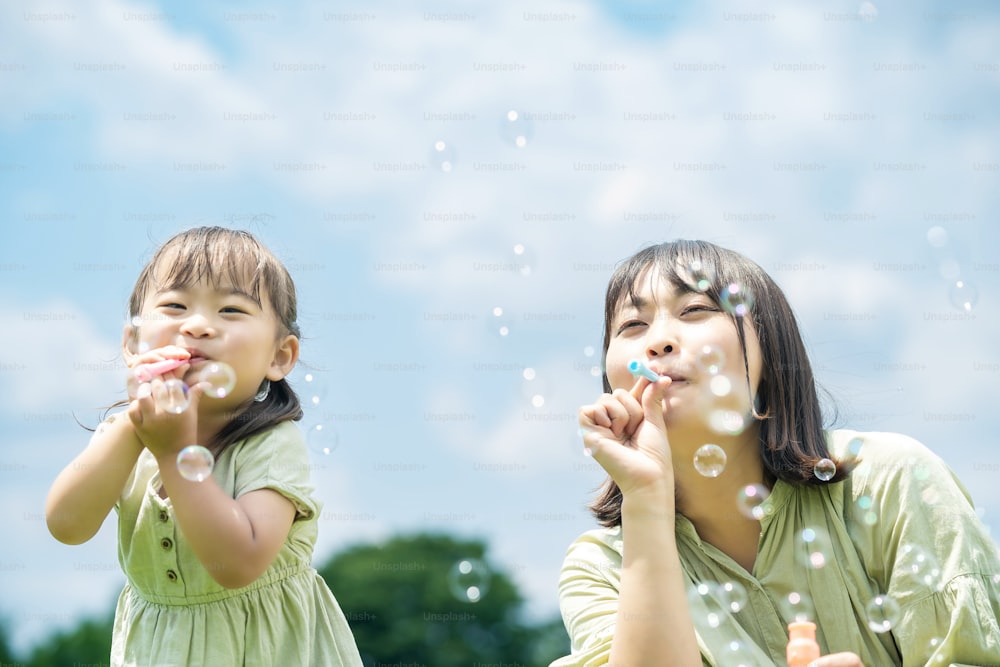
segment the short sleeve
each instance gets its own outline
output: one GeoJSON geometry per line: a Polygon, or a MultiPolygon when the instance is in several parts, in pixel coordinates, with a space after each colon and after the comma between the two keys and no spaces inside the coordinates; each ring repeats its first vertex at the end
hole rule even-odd
{"type": "Polygon", "coordinates": [[[296,507],[296,520],[313,518],[320,509],[313,495],[313,488],[309,480],[311,466],[303,435],[293,422],[283,422],[271,430],[251,437],[233,446],[231,465],[233,477],[232,486],[234,499],[250,492],[261,489],[272,489],[289,499],[296,507]]]}
{"type": "Polygon", "coordinates": [[[855,503],[876,514],[867,556],[868,570],[890,601],[890,613],[885,615],[903,657],[903,667],[930,665],[1000,665],[1000,598],[997,583],[1000,579],[1000,562],[996,547],[974,509],[966,489],[945,463],[935,454],[915,440],[896,434],[877,434],[882,437],[866,437],[853,481],[855,503]]]}
{"type": "Polygon", "coordinates": [[[585,533],[571,545],[564,560],[559,581],[560,610],[571,641],[572,654],[553,662],[550,667],[594,667],[607,664],[613,638],[618,604],[618,588],[620,581],[621,555],[602,539],[608,531],[596,530],[585,533]]]}

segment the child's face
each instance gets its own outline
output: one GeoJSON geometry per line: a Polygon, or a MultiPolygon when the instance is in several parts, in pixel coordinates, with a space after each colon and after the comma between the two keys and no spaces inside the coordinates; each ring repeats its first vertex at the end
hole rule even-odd
{"type": "Polygon", "coordinates": [[[236,373],[236,386],[226,398],[200,402],[222,408],[237,405],[253,397],[264,378],[280,380],[290,371],[297,357],[297,340],[292,351],[288,347],[288,339],[295,336],[279,336],[279,323],[266,294],[261,294],[260,304],[235,285],[223,283],[215,286],[209,281],[202,280],[189,286],[175,289],[153,288],[146,294],[138,333],[139,343],[151,350],[170,345],[186,348],[191,354],[191,367],[184,376],[187,381],[194,381],[200,368],[210,361],[226,362],[236,373]]]}
{"type": "Polygon", "coordinates": [[[705,295],[697,292],[680,292],[660,279],[656,271],[650,270],[641,275],[636,285],[637,303],[626,301],[621,304],[611,324],[605,369],[612,389],[630,389],[636,381],[626,366],[633,359],[639,359],[660,375],[668,374],[674,379],[666,391],[665,421],[669,429],[701,431],[709,428],[713,410],[730,410],[748,416],[761,374],[761,352],[752,323],[745,321],[750,386],[748,391],[743,356],[736,329],[730,316],[705,295]],[[717,351],[724,361],[714,374],[703,354],[706,348],[717,351]],[[728,396],[719,397],[710,390],[713,377],[723,377],[716,384],[728,382],[731,388],[728,396]]]}

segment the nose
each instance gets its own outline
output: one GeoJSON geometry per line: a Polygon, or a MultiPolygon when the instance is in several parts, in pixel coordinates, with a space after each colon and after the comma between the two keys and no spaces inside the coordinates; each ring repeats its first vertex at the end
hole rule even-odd
{"type": "Polygon", "coordinates": [[[203,314],[192,309],[183,320],[179,330],[182,335],[192,338],[204,338],[214,335],[214,327],[209,319],[203,314]]]}
{"type": "Polygon", "coordinates": [[[647,354],[649,358],[657,357],[671,354],[678,349],[678,346],[674,329],[666,320],[659,320],[650,327],[647,354]]]}

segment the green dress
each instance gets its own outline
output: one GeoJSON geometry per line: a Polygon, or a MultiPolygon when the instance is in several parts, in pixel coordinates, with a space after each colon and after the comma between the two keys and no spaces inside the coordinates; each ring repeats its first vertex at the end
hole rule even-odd
{"type": "Polygon", "coordinates": [[[235,498],[258,489],[273,489],[293,502],[297,512],[288,537],[274,561],[256,581],[239,589],[227,589],[216,583],[194,554],[175,521],[170,499],[159,498],[159,471],[154,457],[146,450],[141,455],[116,507],[119,520],[119,559],[128,580],[117,604],[112,644],[112,667],[279,666],[361,667],[362,663],[348,623],[329,588],[311,564],[321,506],[311,495],[308,454],[301,433],[295,424],[287,422],[229,447],[217,459],[213,473],[216,482],[235,498]]]}
{"type": "MultiPolygon", "coordinates": [[[[848,651],[856,653],[866,667],[964,665],[1000,665],[1000,564],[997,548],[978,517],[964,487],[938,456],[913,439],[890,433],[864,433],[842,430],[827,434],[831,450],[839,459],[860,448],[860,462],[850,478],[840,483],[810,487],[777,482],[762,506],[761,531],[753,573],[748,572],[727,555],[700,539],[691,521],[678,514],[675,530],[680,558],[689,590],[688,600],[704,665],[784,665],[788,623],[801,615],[816,622],[821,654],[848,651]]],[[[571,640],[573,654],[554,662],[551,667],[592,667],[606,664],[614,635],[623,546],[620,527],[587,531],[570,546],[560,577],[560,606],[571,640]]]]}

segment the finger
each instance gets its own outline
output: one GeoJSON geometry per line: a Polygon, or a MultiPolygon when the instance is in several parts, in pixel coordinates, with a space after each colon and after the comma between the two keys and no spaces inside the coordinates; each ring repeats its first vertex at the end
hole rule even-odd
{"type": "Polygon", "coordinates": [[[604,406],[597,404],[582,406],[579,410],[579,424],[582,429],[590,429],[594,427],[610,428],[611,424],[611,420],[604,406]]]}
{"type": "Polygon", "coordinates": [[[639,376],[635,383],[628,393],[632,395],[637,401],[641,401],[644,389],[650,383],[649,379],[639,376]]]}
{"type": "Polygon", "coordinates": [[[671,377],[663,376],[644,391],[642,395],[642,407],[645,419],[662,431],[665,431],[664,411],[663,407],[664,403],[664,393],[666,389],[672,382],[671,377]]]}
{"type": "Polygon", "coordinates": [[[635,403],[635,407],[639,406],[627,393],[622,390],[616,390],[613,394],[603,396],[600,402],[605,408],[611,420],[610,428],[613,434],[617,438],[621,438],[623,434],[627,432],[627,428],[632,418],[630,407],[628,403],[635,403]]]}
{"type": "Polygon", "coordinates": [[[625,411],[625,420],[622,425],[623,427],[620,432],[615,435],[619,436],[623,433],[630,437],[638,428],[644,419],[644,415],[642,406],[639,400],[628,391],[621,389],[617,389],[613,394],[625,411]]]}

